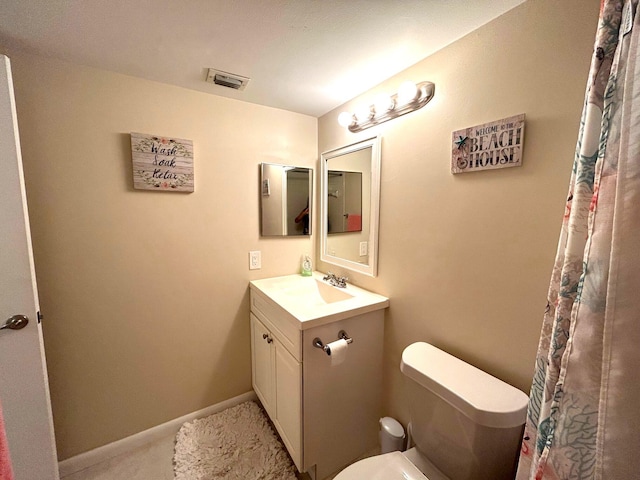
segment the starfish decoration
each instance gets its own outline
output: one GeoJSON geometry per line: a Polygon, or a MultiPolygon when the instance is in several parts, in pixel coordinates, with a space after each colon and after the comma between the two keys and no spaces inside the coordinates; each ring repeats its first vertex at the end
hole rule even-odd
{"type": "Polygon", "coordinates": [[[458,140],[454,142],[458,145],[458,149],[462,149],[464,146],[468,138],[468,137],[465,136],[464,138],[461,136],[459,136],[459,140],[458,140]]]}

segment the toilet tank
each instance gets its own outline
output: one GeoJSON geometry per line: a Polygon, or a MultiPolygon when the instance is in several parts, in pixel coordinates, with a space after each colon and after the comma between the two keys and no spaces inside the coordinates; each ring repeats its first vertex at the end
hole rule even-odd
{"type": "Polygon", "coordinates": [[[406,347],[402,355],[401,370],[406,377],[406,391],[408,395],[411,419],[411,436],[417,449],[452,480],[513,480],[526,414],[528,398],[522,391],[427,343],[419,342],[406,347]]]}

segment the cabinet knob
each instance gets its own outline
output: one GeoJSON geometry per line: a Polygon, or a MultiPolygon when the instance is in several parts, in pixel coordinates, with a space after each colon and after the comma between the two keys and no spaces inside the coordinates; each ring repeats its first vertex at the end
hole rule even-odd
{"type": "Polygon", "coordinates": [[[273,340],[267,333],[263,334],[262,338],[266,340],[269,344],[273,342],[273,340]]]}

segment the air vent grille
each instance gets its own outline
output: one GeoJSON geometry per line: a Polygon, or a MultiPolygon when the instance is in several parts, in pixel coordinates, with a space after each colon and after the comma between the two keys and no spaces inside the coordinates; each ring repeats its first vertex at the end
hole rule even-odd
{"type": "Polygon", "coordinates": [[[246,77],[210,68],[207,75],[206,81],[213,84],[242,91],[244,90],[250,79],[246,77]]]}

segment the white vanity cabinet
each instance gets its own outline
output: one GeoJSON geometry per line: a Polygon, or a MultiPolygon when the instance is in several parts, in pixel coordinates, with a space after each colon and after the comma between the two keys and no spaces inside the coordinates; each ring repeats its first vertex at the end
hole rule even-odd
{"type": "Polygon", "coordinates": [[[252,281],[250,285],[251,307],[252,381],[254,389],[281,437],[298,470],[309,474],[312,479],[321,480],[375,448],[378,442],[378,421],[381,415],[382,365],[384,310],[389,304],[388,298],[349,285],[343,290],[322,283],[322,276],[316,272],[313,277],[291,276],[252,281]],[[337,340],[342,329],[354,340],[348,346],[344,362],[332,366],[331,358],[323,349],[315,346],[316,337],[326,344],[337,340]]]}
{"type": "Polygon", "coordinates": [[[297,468],[302,471],[301,419],[302,389],[302,364],[284,346],[275,329],[271,330],[260,321],[255,315],[251,313],[252,351],[252,381],[254,390],[277,429],[295,463],[297,468]]]}

